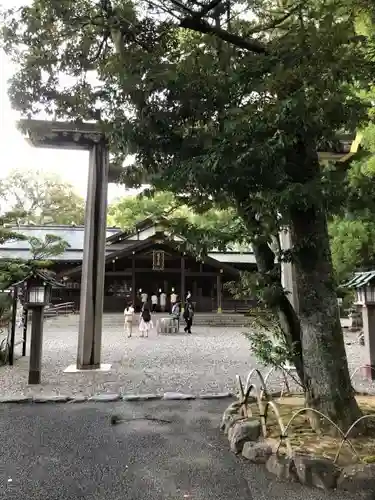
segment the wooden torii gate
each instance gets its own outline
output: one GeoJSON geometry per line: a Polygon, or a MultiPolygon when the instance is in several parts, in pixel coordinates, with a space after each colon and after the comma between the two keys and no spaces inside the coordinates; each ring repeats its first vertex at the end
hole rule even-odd
{"type": "Polygon", "coordinates": [[[109,164],[109,153],[108,144],[99,124],[91,123],[76,123],[38,120],[20,120],[19,127],[27,137],[28,142],[35,147],[44,148],[80,150],[89,151],[89,169],[85,217],[84,245],[83,256],[80,305],[79,336],[76,369],[80,370],[101,369],[102,320],[104,292],[105,255],[106,233],[107,201],[108,183],[118,180],[118,171],[110,171],[109,164]]]}

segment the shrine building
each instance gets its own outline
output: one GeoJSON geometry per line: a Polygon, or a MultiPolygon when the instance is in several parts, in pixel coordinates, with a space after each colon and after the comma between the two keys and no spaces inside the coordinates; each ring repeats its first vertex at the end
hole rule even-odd
{"type": "MultiPolygon", "coordinates": [[[[235,251],[229,250],[225,252],[213,251],[201,260],[182,250],[183,237],[172,236],[166,231],[165,225],[146,220],[136,226],[134,232],[126,233],[117,228],[107,228],[106,243],[104,312],[121,312],[128,301],[132,301],[139,309],[141,293],[147,292],[149,298],[154,293],[166,292],[168,298],[173,291],[180,297],[185,297],[189,291],[195,304],[197,312],[245,311],[253,301],[234,300],[224,284],[238,280],[241,270],[252,271],[256,269],[255,258],[251,248],[247,251],[235,251]]],[[[56,288],[53,293],[52,303],[73,301],[79,309],[84,239],[84,226],[43,226],[19,225],[10,229],[21,233],[27,237],[36,237],[42,239],[47,235],[57,235],[67,242],[69,246],[64,253],[50,259],[53,263],[52,268],[65,283],[65,288],[56,288]]],[[[28,260],[32,257],[27,240],[6,242],[0,249],[0,258],[11,258],[28,260]]]]}

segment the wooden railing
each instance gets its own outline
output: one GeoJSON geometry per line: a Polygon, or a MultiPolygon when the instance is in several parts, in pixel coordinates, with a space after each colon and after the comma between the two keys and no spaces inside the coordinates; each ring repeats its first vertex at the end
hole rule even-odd
{"type": "Polygon", "coordinates": [[[76,306],[74,302],[67,302],[63,303],[57,304],[52,304],[46,307],[44,311],[44,315],[46,318],[51,317],[55,317],[55,316],[72,314],[76,313],[76,306]]]}

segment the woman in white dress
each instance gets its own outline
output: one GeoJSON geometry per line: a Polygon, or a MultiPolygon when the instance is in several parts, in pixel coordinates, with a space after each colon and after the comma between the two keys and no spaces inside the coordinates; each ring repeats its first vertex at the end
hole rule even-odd
{"type": "Polygon", "coordinates": [[[148,337],[149,330],[153,328],[153,326],[151,314],[149,307],[145,304],[143,308],[142,309],[139,327],[140,335],[142,337],[148,337]]]}
{"type": "Polygon", "coordinates": [[[131,303],[125,308],[124,313],[124,328],[125,332],[129,338],[132,336],[132,328],[134,312],[134,308],[132,304],[131,303]]]}

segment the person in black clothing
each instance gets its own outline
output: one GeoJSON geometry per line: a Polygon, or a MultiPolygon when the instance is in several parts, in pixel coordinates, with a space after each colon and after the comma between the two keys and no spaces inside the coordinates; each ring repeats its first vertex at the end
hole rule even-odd
{"type": "Polygon", "coordinates": [[[187,326],[183,329],[186,333],[191,334],[191,329],[193,321],[194,313],[194,309],[192,304],[190,300],[188,298],[185,303],[185,306],[183,315],[186,325],[187,326]]]}

